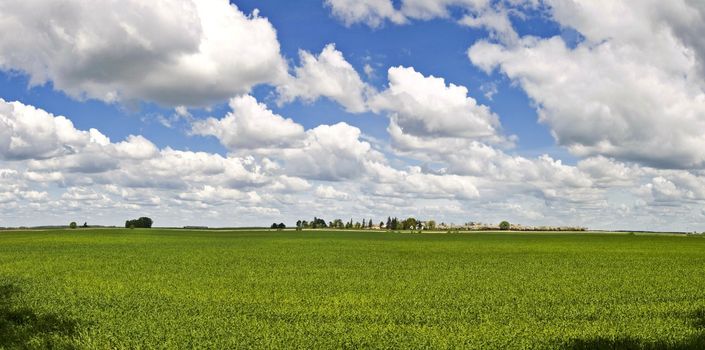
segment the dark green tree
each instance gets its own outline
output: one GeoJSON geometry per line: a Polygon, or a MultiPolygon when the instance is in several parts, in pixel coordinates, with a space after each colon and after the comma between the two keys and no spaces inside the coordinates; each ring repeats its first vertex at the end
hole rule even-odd
{"type": "MultiPolygon", "coordinates": [[[[151,228],[153,224],[153,220],[151,218],[147,217],[140,217],[140,218],[132,220],[127,220],[125,224],[126,229],[127,228],[151,228]]],[[[87,227],[86,223],[83,227],[87,227]]]]}
{"type": "Polygon", "coordinates": [[[507,221],[502,221],[499,225],[500,230],[509,230],[510,228],[510,223],[507,221]]]}
{"type": "Polygon", "coordinates": [[[405,230],[409,229],[412,230],[416,229],[417,224],[417,220],[414,218],[411,217],[406,219],[402,222],[402,229],[405,230]]]}

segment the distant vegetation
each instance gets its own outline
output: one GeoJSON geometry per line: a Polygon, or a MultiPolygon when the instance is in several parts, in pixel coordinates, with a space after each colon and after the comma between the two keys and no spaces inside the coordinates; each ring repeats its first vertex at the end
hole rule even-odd
{"type": "Polygon", "coordinates": [[[477,222],[470,222],[460,225],[442,223],[438,224],[435,220],[421,220],[413,217],[409,217],[405,219],[399,219],[396,217],[389,217],[384,221],[377,223],[371,219],[362,219],[362,222],[351,219],[347,222],[339,219],[327,222],[323,219],[315,216],[312,221],[302,220],[296,222],[296,230],[311,229],[346,229],[365,230],[367,229],[401,231],[399,230],[423,231],[484,231],[501,230],[524,231],[586,231],[586,227],[566,226],[527,226],[511,224],[507,221],[503,221],[498,224],[485,224],[477,222]]]}
{"type": "Polygon", "coordinates": [[[127,228],[151,228],[153,223],[152,219],[148,217],[140,217],[140,218],[132,220],[127,220],[125,224],[126,229],[127,228]]]}
{"type": "Polygon", "coordinates": [[[278,223],[280,224],[274,223],[269,227],[272,229],[282,230],[286,228],[286,225],[283,223],[278,223]]]}

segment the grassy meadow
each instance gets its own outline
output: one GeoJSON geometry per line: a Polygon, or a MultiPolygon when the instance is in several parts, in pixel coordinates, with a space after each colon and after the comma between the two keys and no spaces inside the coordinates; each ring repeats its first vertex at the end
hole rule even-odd
{"type": "Polygon", "coordinates": [[[607,349],[636,348],[705,349],[705,238],[670,235],[636,235],[612,233],[427,233],[292,231],[229,231],[142,229],[80,229],[36,231],[0,231],[0,349],[29,348],[127,349],[176,348],[398,348],[607,349]]]}

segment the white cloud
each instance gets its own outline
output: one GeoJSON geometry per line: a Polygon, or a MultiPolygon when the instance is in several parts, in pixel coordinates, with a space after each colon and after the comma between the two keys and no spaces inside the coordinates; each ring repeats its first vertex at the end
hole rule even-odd
{"type": "Polygon", "coordinates": [[[332,125],[321,125],[306,132],[306,138],[300,148],[285,149],[277,154],[283,164],[283,171],[292,175],[321,180],[338,180],[360,178],[366,171],[366,164],[371,161],[381,160],[383,156],[374,150],[368,142],[360,140],[361,132],[358,128],[342,122],[332,125]]]}
{"type": "Polygon", "coordinates": [[[194,124],[192,130],[195,135],[215,135],[222,144],[235,154],[242,155],[253,154],[266,157],[273,171],[278,171],[284,174],[313,179],[334,180],[347,179],[360,177],[365,171],[365,162],[382,159],[382,155],[374,150],[368,142],[361,141],[361,130],[343,122],[332,125],[322,125],[304,132],[301,125],[272,113],[265,105],[259,103],[250,95],[231,100],[232,112],[220,119],[211,118],[194,124]]]}
{"type": "Polygon", "coordinates": [[[163,0],[146,2],[134,0],[119,2],[91,1],[29,1],[12,0],[0,2],[0,32],[13,34],[0,37],[0,69],[7,71],[18,71],[29,75],[32,86],[50,81],[55,89],[61,90],[76,98],[93,98],[109,102],[137,100],[153,101],[165,106],[205,106],[237,94],[247,93],[255,84],[275,82],[286,76],[286,64],[281,56],[275,30],[269,21],[256,15],[246,15],[226,0],[163,0]]]}
{"type": "Polygon", "coordinates": [[[280,97],[280,102],[290,102],[298,98],[308,102],[313,102],[321,96],[327,97],[339,103],[349,112],[358,113],[366,111],[365,98],[371,92],[371,88],[365,84],[350,63],[346,61],[341,52],[336,49],[334,44],[327,44],[317,57],[301,49],[299,53],[301,66],[295,68],[294,76],[289,78],[276,87],[280,97]]]}
{"type": "Polygon", "coordinates": [[[193,123],[191,132],[195,135],[211,135],[217,137],[223,145],[234,151],[241,150],[250,150],[264,148],[288,147],[301,142],[304,136],[304,128],[292,120],[273,113],[263,104],[258,102],[250,94],[230,99],[231,112],[221,119],[211,118],[193,123]]]}
{"type": "Polygon", "coordinates": [[[540,121],[548,125],[559,144],[566,147],[574,154],[582,157],[598,155],[664,168],[700,168],[705,166],[705,135],[699,131],[705,129],[705,77],[702,73],[703,49],[692,33],[705,31],[705,21],[697,21],[705,11],[702,6],[686,1],[635,3],[615,0],[608,7],[599,2],[550,1],[553,17],[562,25],[576,30],[586,38],[572,49],[559,37],[548,38],[524,37],[516,45],[494,44],[482,40],[470,48],[468,54],[474,64],[488,72],[497,69],[519,84],[536,104],[540,121]]]}
{"type": "Polygon", "coordinates": [[[76,130],[70,120],[62,116],[55,116],[47,112],[19,102],[6,102],[0,98],[0,157],[6,159],[36,159],[47,158],[63,154],[71,154],[84,147],[94,144],[100,146],[109,142],[108,138],[93,128],[89,132],[76,130]]]}
{"type": "Polygon", "coordinates": [[[141,136],[129,135],[126,141],[115,144],[115,149],[118,157],[133,159],[148,159],[152,158],[158,154],[158,149],[152,142],[141,136]]]}
{"type": "Polygon", "coordinates": [[[326,0],[326,4],[331,7],[333,14],[344,22],[347,26],[360,22],[365,23],[371,27],[380,27],[387,19],[398,24],[404,23],[407,21],[404,15],[400,13],[395,9],[391,0],[326,0]]]}
{"type": "Polygon", "coordinates": [[[316,187],[314,194],[319,198],[330,199],[346,200],[350,197],[347,193],[337,190],[331,186],[327,185],[320,185],[316,187]]]}
{"type": "Polygon", "coordinates": [[[418,136],[449,137],[457,137],[481,139],[496,141],[502,140],[499,133],[501,127],[498,116],[491,112],[487,106],[478,104],[476,100],[469,96],[467,87],[451,84],[446,84],[444,79],[431,76],[426,77],[412,68],[398,67],[393,67],[388,70],[389,87],[371,99],[370,104],[373,111],[378,112],[387,111],[390,115],[392,123],[408,134],[418,136]]]}
{"type": "MultiPolygon", "coordinates": [[[[267,148],[250,150],[238,149],[227,155],[159,148],[143,136],[131,136],[122,141],[112,142],[100,134],[68,128],[62,131],[68,135],[80,135],[71,152],[45,151],[43,157],[0,161],[0,219],[3,225],[77,221],[95,223],[121,224],[125,219],[146,215],[154,217],[159,225],[247,225],[280,222],[292,223],[307,213],[323,216],[328,220],[338,217],[383,219],[388,215],[411,215],[457,223],[474,220],[493,221],[507,218],[529,224],[582,224],[594,227],[674,228],[671,223],[653,218],[676,218],[699,210],[705,198],[705,175],[692,171],[644,168],[603,157],[584,159],[574,167],[548,156],[528,158],[510,154],[473,138],[439,138],[399,134],[391,137],[412,140],[405,144],[393,141],[394,150],[419,161],[432,161],[434,166],[400,165],[398,158],[391,160],[366,140],[359,128],[343,123],[324,125],[303,132],[300,143],[285,146],[268,144],[267,148]],[[511,205],[519,200],[522,206],[511,205]]],[[[36,108],[32,113],[49,116],[40,125],[53,125],[58,118],[36,108]]],[[[247,105],[263,113],[268,110],[251,99],[247,105]]],[[[57,143],[56,149],[66,149],[62,143],[57,143]]],[[[686,227],[695,223],[678,222],[686,227]]]]}
{"type": "Polygon", "coordinates": [[[417,198],[436,199],[440,198],[453,199],[466,199],[479,197],[479,192],[475,185],[475,178],[468,176],[462,176],[450,174],[431,174],[423,172],[419,166],[411,166],[404,170],[395,169],[386,164],[379,162],[369,162],[367,166],[368,177],[370,181],[370,188],[365,190],[377,196],[412,199],[417,198]]]}
{"type": "Polygon", "coordinates": [[[355,23],[363,23],[373,28],[379,27],[387,20],[395,24],[403,24],[408,23],[410,19],[427,20],[438,18],[446,18],[450,16],[450,7],[457,7],[469,11],[476,11],[484,9],[490,5],[490,0],[402,0],[400,8],[395,8],[392,0],[326,0],[326,5],[330,7],[334,15],[349,26],[355,23]]]}

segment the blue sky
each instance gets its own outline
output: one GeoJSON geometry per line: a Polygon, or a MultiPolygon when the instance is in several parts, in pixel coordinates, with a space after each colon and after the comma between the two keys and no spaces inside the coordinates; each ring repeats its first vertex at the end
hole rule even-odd
{"type": "Polygon", "coordinates": [[[213,226],[256,225],[316,216],[327,218],[409,216],[453,222],[508,220],[531,225],[575,225],[606,229],[634,228],[643,229],[696,230],[703,226],[704,175],[705,113],[704,45],[696,37],[705,15],[703,6],[682,0],[673,8],[617,1],[613,6],[575,0],[528,1],[370,0],[285,1],[207,1],[173,0],[141,9],[140,17],[129,11],[140,2],[129,2],[122,8],[70,1],[23,5],[15,0],[2,5],[1,31],[15,34],[0,41],[0,126],[6,130],[0,143],[0,226],[23,225],[37,212],[45,213],[38,224],[56,224],[70,219],[115,225],[134,215],[149,214],[161,225],[209,224],[213,226]],[[67,130],[58,116],[64,116],[73,124],[67,130]]]}

